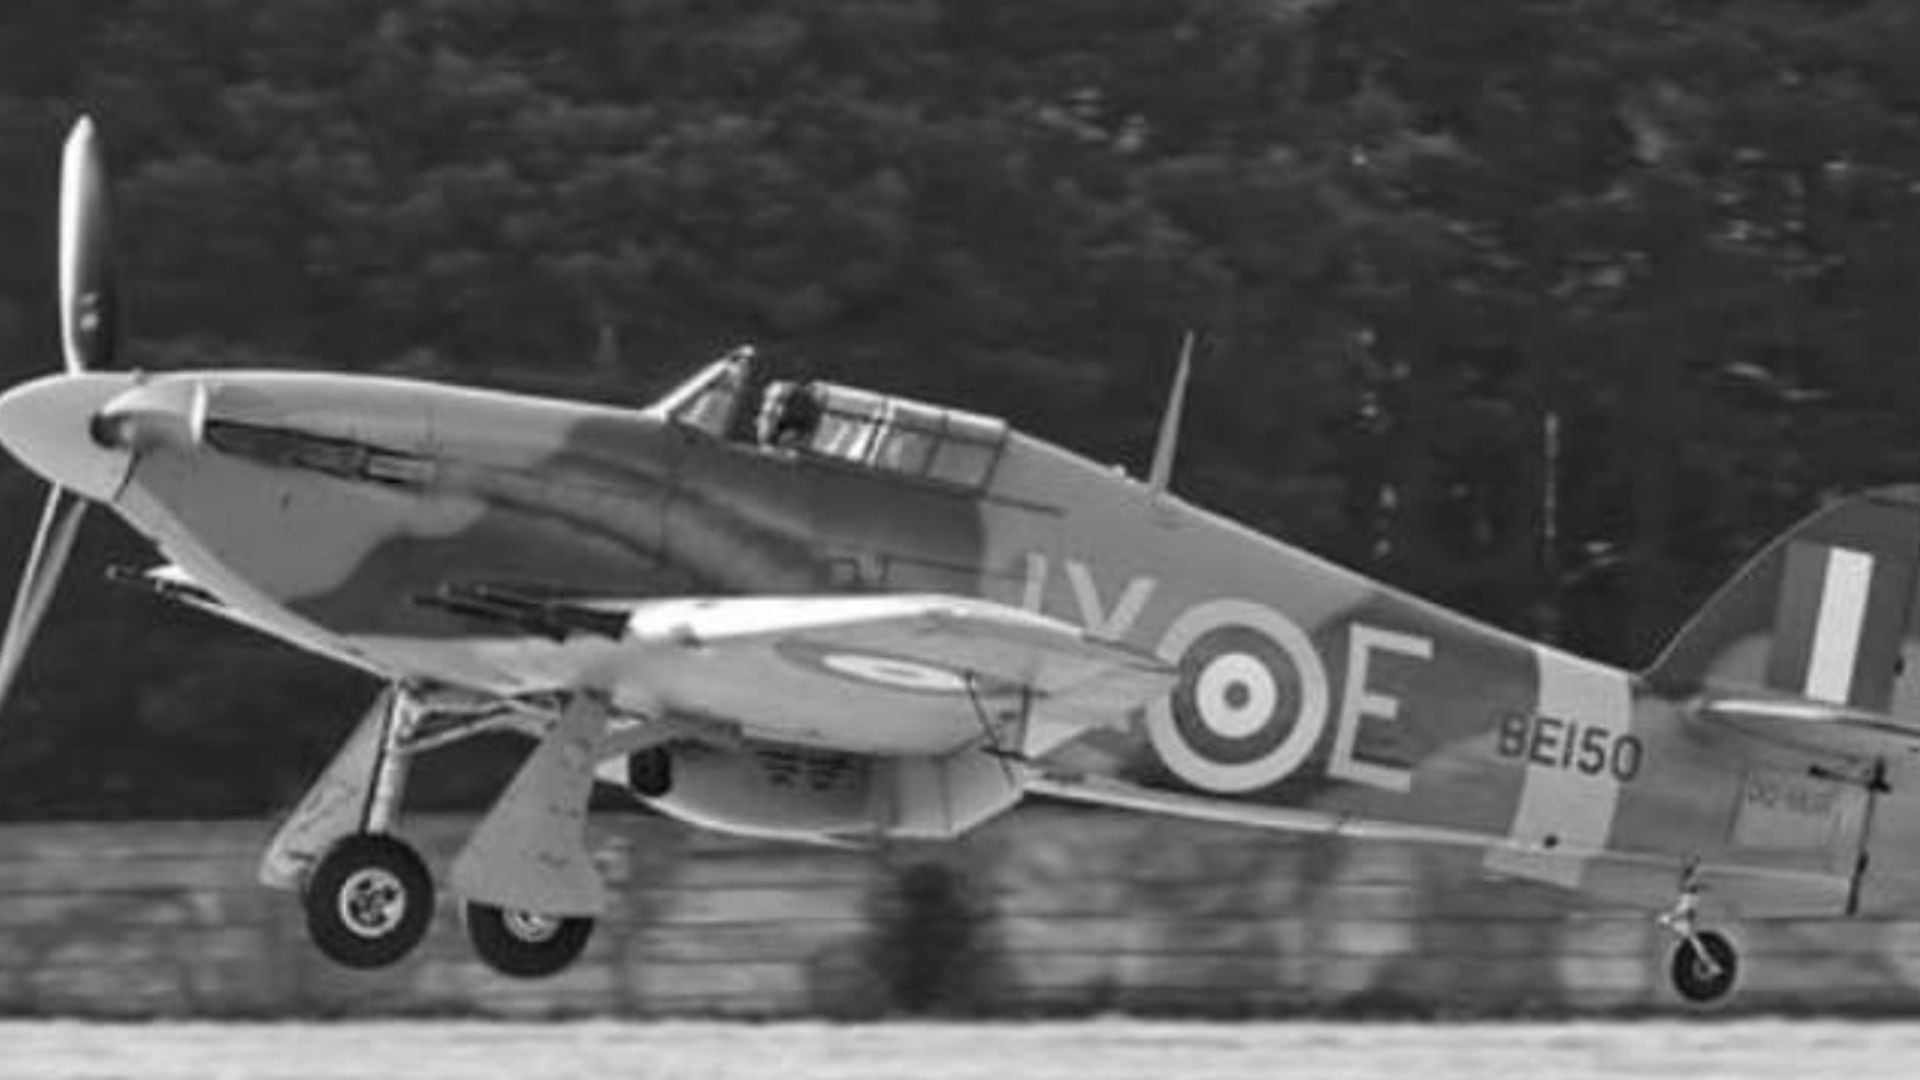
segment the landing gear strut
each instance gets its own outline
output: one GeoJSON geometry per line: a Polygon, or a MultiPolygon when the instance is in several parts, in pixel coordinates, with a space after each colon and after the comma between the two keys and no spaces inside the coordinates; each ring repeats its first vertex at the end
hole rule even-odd
{"type": "Polygon", "coordinates": [[[347,743],[275,838],[261,870],[266,883],[300,889],[310,937],[323,954],[341,965],[357,969],[381,968],[397,962],[416,949],[429,929],[436,901],[432,878],[418,852],[393,833],[405,787],[408,757],[406,744],[421,714],[411,694],[396,686],[382,694],[347,743]]]}
{"type": "MultiPolygon", "coordinates": [[[[435,885],[418,852],[394,835],[411,755],[516,721],[515,705],[424,696],[419,687],[393,686],[383,694],[271,842],[259,873],[265,885],[301,891],[311,938],[325,955],[348,968],[369,969],[395,964],[420,945],[435,911],[435,885]]],[[[450,866],[448,890],[466,900],[468,934],[484,962],[506,975],[528,978],[555,974],[580,956],[607,901],[605,885],[586,847],[584,830],[595,765],[604,742],[612,709],[603,695],[578,691],[561,700],[551,717],[533,727],[540,742],[450,866]]]]}
{"type": "Polygon", "coordinates": [[[1737,979],[1739,964],[1737,950],[1728,937],[1719,931],[1697,928],[1698,890],[1690,871],[1683,883],[1681,894],[1672,911],[1660,917],[1660,924],[1676,935],[1678,940],[1669,958],[1668,972],[1672,986],[1681,997],[1693,1004],[1706,1005],[1718,1003],[1730,993],[1737,979]]]}

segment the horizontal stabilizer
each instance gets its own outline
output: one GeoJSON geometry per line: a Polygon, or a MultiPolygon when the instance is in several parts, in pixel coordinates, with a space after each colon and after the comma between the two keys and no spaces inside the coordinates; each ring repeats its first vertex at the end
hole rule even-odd
{"type": "Polygon", "coordinates": [[[1884,752],[1888,738],[1898,739],[1920,750],[1920,726],[1891,715],[1807,699],[1722,697],[1700,699],[1692,705],[1692,714],[1701,719],[1722,723],[1753,736],[1834,753],[1874,756],[1884,752]]]}

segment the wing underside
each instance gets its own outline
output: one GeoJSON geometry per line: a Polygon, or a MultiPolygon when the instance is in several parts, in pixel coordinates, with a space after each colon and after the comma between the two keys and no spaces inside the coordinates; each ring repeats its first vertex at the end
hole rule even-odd
{"type": "Polygon", "coordinates": [[[870,753],[943,753],[980,739],[1015,740],[1021,721],[1086,727],[1123,723],[1129,712],[1171,689],[1174,671],[1157,657],[1094,636],[1061,621],[989,601],[941,595],[714,598],[633,602],[579,601],[562,608],[547,604],[539,617],[553,625],[600,626],[600,632],[570,634],[550,648],[542,665],[554,678],[610,687],[622,700],[642,702],[652,712],[722,721],[753,734],[870,753]],[[606,617],[618,613],[616,633],[606,617]]]}

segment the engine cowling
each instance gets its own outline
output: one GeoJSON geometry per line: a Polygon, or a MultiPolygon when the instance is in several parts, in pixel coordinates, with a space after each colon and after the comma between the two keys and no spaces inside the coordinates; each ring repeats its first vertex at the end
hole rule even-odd
{"type": "Polygon", "coordinates": [[[955,836],[1011,807],[1021,797],[1017,781],[1003,764],[974,748],[938,757],[879,757],[776,744],[750,744],[735,749],[685,743],[649,747],[626,758],[624,779],[629,792],[664,813],[703,827],[736,834],[809,841],[836,841],[881,837],[934,839],[955,836]]]}

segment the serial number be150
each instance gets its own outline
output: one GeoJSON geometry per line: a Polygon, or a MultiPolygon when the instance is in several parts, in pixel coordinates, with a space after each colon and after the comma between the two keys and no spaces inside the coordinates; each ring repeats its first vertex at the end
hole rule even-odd
{"type": "Polygon", "coordinates": [[[1497,752],[1502,756],[1593,776],[1608,775],[1622,783],[1631,781],[1639,774],[1644,758],[1644,744],[1633,734],[1619,734],[1605,727],[1585,725],[1548,716],[1509,714],[1502,718],[1496,741],[1497,752]]]}

